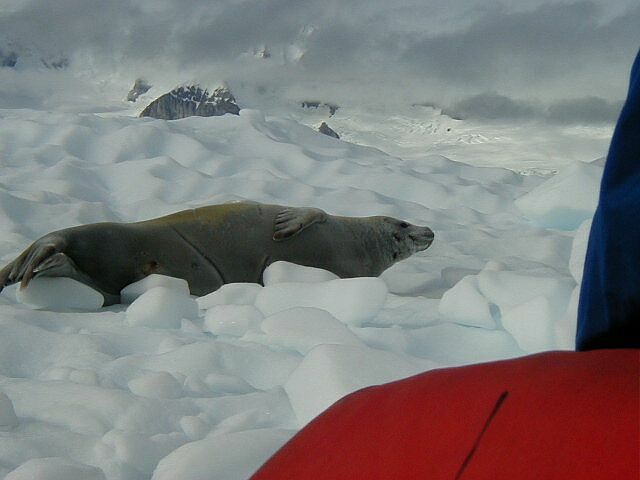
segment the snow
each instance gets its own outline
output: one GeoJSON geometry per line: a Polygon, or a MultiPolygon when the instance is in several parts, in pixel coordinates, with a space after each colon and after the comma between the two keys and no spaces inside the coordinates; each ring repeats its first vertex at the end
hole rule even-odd
{"type": "Polygon", "coordinates": [[[189,287],[186,281],[182,279],[156,274],[152,274],[138,281],[127,286],[120,292],[122,304],[130,304],[149,290],[158,287],[164,287],[181,293],[185,295],[189,295],[189,287]]]}
{"type": "Polygon", "coordinates": [[[336,401],[348,394],[367,386],[379,384],[410,376],[424,370],[424,366],[419,362],[415,362],[393,353],[363,346],[329,344],[317,345],[304,359],[300,365],[292,374],[284,386],[298,421],[298,426],[303,426],[336,401]]]}
{"type": "Polygon", "coordinates": [[[378,278],[363,277],[359,278],[340,279],[324,282],[280,283],[267,286],[259,292],[256,298],[256,307],[266,316],[298,306],[316,308],[325,310],[338,319],[348,324],[359,325],[374,317],[380,310],[384,304],[388,291],[386,284],[378,278]]]}
{"type": "MultiPolygon", "coordinates": [[[[326,310],[309,307],[295,307],[275,314],[268,317],[261,323],[260,328],[265,335],[264,343],[281,346],[298,352],[303,355],[308,354],[315,346],[328,344],[363,345],[358,338],[345,324],[334,317],[326,310]]],[[[248,339],[245,335],[244,340],[248,339]]]]}
{"type": "Polygon", "coordinates": [[[279,262],[269,266],[260,283],[229,284],[204,297],[193,298],[182,280],[153,275],[122,290],[123,304],[103,307],[100,294],[69,279],[35,278],[27,289],[5,288],[0,295],[0,477],[17,478],[137,480],[142,479],[246,478],[295,432],[333,402],[358,389],[437,368],[509,358],[543,350],[572,348],[583,259],[602,166],[588,161],[603,156],[607,140],[602,128],[567,129],[533,125],[485,125],[451,119],[432,109],[409,109],[396,115],[342,106],[330,120],[345,141],[329,138],[308,128],[327,112],[283,107],[282,113],[243,109],[240,115],[167,121],[135,118],[130,105],[105,113],[89,105],[80,113],[23,109],[0,110],[0,261],[8,262],[44,233],[75,225],[106,221],[138,221],[192,207],[245,199],[285,205],[318,207],[338,216],[389,215],[434,229],[435,241],[429,249],[397,264],[377,278],[338,279],[326,271],[279,262]]]}
{"type": "Polygon", "coordinates": [[[179,398],[182,394],[182,386],[172,375],[163,371],[161,372],[150,372],[131,380],[127,384],[130,391],[136,395],[149,398],[179,398]]]}
{"type": "Polygon", "coordinates": [[[104,473],[98,468],[72,461],[64,458],[55,457],[43,458],[32,459],[26,462],[8,474],[4,480],[105,480],[104,473]]]}
{"type": "Polygon", "coordinates": [[[569,262],[569,269],[573,277],[578,284],[580,284],[582,280],[584,266],[590,232],[593,219],[589,218],[582,223],[578,228],[572,243],[572,247],[569,262]]]}
{"type": "Polygon", "coordinates": [[[88,286],[70,278],[34,278],[25,289],[18,289],[16,293],[18,301],[34,308],[45,308],[51,310],[96,310],[103,306],[104,298],[100,293],[88,286]]]}
{"type": "Polygon", "coordinates": [[[241,480],[247,478],[284,443],[291,437],[293,432],[279,429],[261,429],[210,436],[202,440],[190,443],[176,450],[161,461],[153,475],[152,480],[171,480],[175,479],[208,480],[212,478],[218,478],[228,480],[241,480]]]}
{"type": "Polygon", "coordinates": [[[496,324],[497,306],[493,304],[480,292],[478,282],[478,277],[474,275],[465,277],[461,280],[452,288],[445,292],[438,306],[438,310],[442,318],[464,325],[490,329],[495,328],[496,324]]]}
{"type": "Polygon", "coordinates": [[[601,176],[602,178],[603,167],[596,165],[577,162],[531,191],[516,200],[515,205],[522,211],[524,215],[543,227],[570,230],[574,230],[584,221],[591,217],[597,205],[601,176]]]}
{"type": "Polygon", "coordinates": [[[205,310],[215,306],[236,305],[253,305],[257,296],[261,289],[261,285],[248,283],[233,283],[226,284],[217,290],[207,295],[198,298],[197,301],[200,309],[205,310]]]}
{"type": "Polygon", "coordinates": [[[228,335],[237,337],[241,337],[253,327],[257,327],[264,317],[261,311],[257,309],[254,305],[241,305],[230,304],[226,305],[216,305],[206,311],[205,319],[203,329],[217,335],[228,335]]]}
{"type": "Polygon", "coordinates": [[[129,325],[136,326],[143,326],[159,328],[179,328],[183,319],[192,319],[198,317],[198,304],[181,289],[175,290],[165,287],[154,287],[144,293],[131,303],[126,311],[126,321],[129,325]]]}
{"type": "Polygon", "coordinates": [[[4,393],[0,392],[0,431],[4,430],[8,430],[18,425],[18,419],[15,413],[13,405],[10,399],[4,393]]]}
{"type": "Polygon", "coordinates": [[[298,265],[291,263],[282,261],[278,261],[268,266],[263,275],[263,282],[266,286],[278,283],[289,282],[300,283],[322,282],[340,278],[331,272],[317,268],[298,265]]]}

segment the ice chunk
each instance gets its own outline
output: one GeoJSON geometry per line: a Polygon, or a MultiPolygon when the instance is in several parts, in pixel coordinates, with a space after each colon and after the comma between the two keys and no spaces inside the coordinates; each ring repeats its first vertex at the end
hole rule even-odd
{"type": "Polygon", "coordinates": [[[573,277],[579,285],[582,281],[584,265],[589,238],[592,222],[591,218],[584,221],[577,230],[573,241],[570,259],[569,262],[569,269],[573,277]]]}
{"type": "Polygon", "coordinates": [[[56,457],[50,457],[46,458],[34,458],[24,463],[6,476],[4,480],[105,480],[105,476],[101,469],[93,466],[82,464],[66,458],[56,457]]]}
{"type": "Polygon", "coordinates": [[[265,286],[277,283],[283,283],[287,282],[296,283],[303,283],[322,282],[340,278],[333,273],[322,269],[294,264],[289,262],[279,261],[268,266],[263,273],[263,282],[265,286]]]}
{"type": "Polygon", "coordinates": [[[363,346],[343,345],[320,345],[312,350],[293,373],[284,385],[300,426],[304,425],[336,401],[350,393],[367,386],[380,384],[399,379],[418,373],[422,370],[419,366],[396,354],[363,346]]]}
{"type": "Polygon", "coordinates": [[[443,366],[452,366],[489,361],[523,355],[523,351],[519,348],[513,337],[502,329],[489,330],[448,323],[414,330],[407,339],[408,347],[405,351],[410,355],[429,359],[443,366]]]}
{"type": "Polygon", "coordinates": [[[533,353],[553,349],[555,339],[554,326],[555,316],[547,298],[540,296],[532,299],[513,308],[502,316],[502,322],[504,329],[513,336],[521,349],[529,353],[533,353]]]}
{"type": "Polygon", "coordinates": [[[217,290],[207,295],[197,299],[199,308],[205,310],[217,305],[233,304],[236,305],[247,305],[254,304],[256,297],[263,287],[258,284],[250,283],[231,283],[224,285],[217,290]]]}
{"type": "Polygon", "coordinates": [[[204,382],[209,388],[212,393],[237,394],[241,394],[248,393],[254,390],[248,383],[241,378],[234,376],[215,373],[209,373],[204,380],[204,382]]]}
{"type": "Polygon", "coordinates": [[[267,335],[267,342],[296,350],[304,355],[317,345],[325,344],[364,345],[351,330],[325,310],[308,307],[297,307],[277,313],[265,319],[262,323],[261,328],[267,335]]]}
{"type": "Polygon", "coordinates": [[[126,320],[129,325],[154,327],[155,328],[180,328],[182,318],[192,319],[198,317],[198,306],[195,300],[181,292],[163,287],[154,287],[143,294],[134,301],[126,310],[126,320]]]}
{"type": "Polygon", "coordinates": [[[27,288],[23,289],[18,288],[16,294],[18,301],[27,305],[37,308],[42,308],[52,310],[98,310],[103,306],[104,298],[102,294],[90,287],[73,279],[65,277],[39,277],[31,280],[27,288]]]}
{"type": "Polygon", "coordinates": [[[516,207],[528,218],[543,227],[567,230],[574,230],[585,220],[591,217],[596,209],[603,168],[597,165],[577,162],[519,198],[515,200],[516,207]]]}
{"type": "Polygon", "coordinates": [[[204,329],[216,335],[227,335],[240,337],[252,328],[257,328],[264,317],[262,313],[254,305],[217,305],[208,309],[205,316],[204,329]]]}
{"type": "Polygon", "coordinates": [[[131,392],[139,396],[150,398],[178,398],[182,396],[182,388],[179,382],[172,375],[167,372],[148,372],[143,375],[133,379],[128,382],[128,386],[131,392]]]}
{"type": "Polygon", "coordinates": [[[189,443],[175,450],[159,462],[152,476],[152,480],[168,480],[183,479],[198,480],[210,479],[243,480],[248,478],[293,435],[293,431],[278,429],[261,429],[206,436],[205,439],[189,443]]]}
{"type": "Polygon", "coordinates": [[[564,313],[570,296],[575,284],[570,278],[543,276],[534,276],[508,271],[493,271],[483,270],[478,276],[478,284],[480,292],[491,302],[498,306],[503,315],[511,309],[540,296],[547,298],[549,302],[550,313],[557,318],[564,313]]]}
{"type": "Polygon", "coordinates": [[[380,310],[384,304],[388,291],[385,283],[378,278],[365,277],[333,280],[326,282],[305,284],[301,283],[281,283],[268,286],[261,290],[256,299],[256,306],[267,316],[295,307],[311,307],[325,310],[341,321],[354,325],[359,325],[373,318],[380,310]]]}
{"type": "Polygon", "coordinates": [[[146,292],[156,287],[162,287],[179,292],[185,295],[190,295],[189,287],[187,281],[183,279],[157,274],[152,274],[140,280],[125,287],[121,292],[121,299],[122,303],[129,304],[146,292]]]}
{"type": "Polygon", "coordinates": [[[0,431],[8,430],[18,425],[18,419],[15,413],[13,405],[10,399],[2,392],[0,392],[0,431]]]}
{"type": "Polygon", "coordinates": [[[565,314],[555,323],[555,349],[575,350],[575,346],[577,326],[577,317],[580,294],[580,287],[578,284],[574,289],[571,295],[565,314]]]}
{"type": "Polygon", "coordinates": [[[473,275],[465,277],[461,280],[452,288],[444,293],[438,307],[438,311],[443,318],[460,324],[477,327],[492,329],[496,327],[496,322],[495,318],[500,315],[496,305],[488,301],[486,297],[479,291],[478,280],[477,276],[473,275]]]}

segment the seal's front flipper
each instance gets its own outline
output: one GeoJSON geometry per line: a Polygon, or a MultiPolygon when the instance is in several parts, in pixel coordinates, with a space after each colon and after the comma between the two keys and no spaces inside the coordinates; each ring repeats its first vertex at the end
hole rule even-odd
{"type": "Polygon", "coordinates": [[[285,208],[276,215],[275,219],[273,239],[277,241],[285,240],[296,235],[313,224],[325,222],[327,218],[327,214],[322,210],[315,208],[285,208]]]}

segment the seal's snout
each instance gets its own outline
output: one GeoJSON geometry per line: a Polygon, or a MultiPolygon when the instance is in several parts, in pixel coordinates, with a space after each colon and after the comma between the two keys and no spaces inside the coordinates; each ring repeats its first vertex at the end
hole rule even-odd
{"type": "Polygon", "coordinates": [[[435,236],[433,231],[428,227],[417,227],[417,231],[411,236],[416,244],[418,251],[426,250],[433,242],[435,236]]]}

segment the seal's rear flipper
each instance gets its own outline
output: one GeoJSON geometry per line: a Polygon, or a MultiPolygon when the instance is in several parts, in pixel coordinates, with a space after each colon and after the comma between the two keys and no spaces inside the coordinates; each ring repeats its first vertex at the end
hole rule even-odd
{"type": "Polygon", "coordinates": [[[0,271],[0,292],[2,291],[4,287],[11,284],[12,283],[9,279],[9,278],[13,265],[12,263],[11,263],[7,265],[1,270],[0,271]]]}
{"type": "Polygon", "coordinates": [[[42,262],[33,269],[34,276],[41,274],[45,276],[69,276],[76,271],[75,265],[69,257],[63,253],[57,253],[42,261],[42,262]]]}
{"type": "Polygon", "coordinates": [[[306,228],[316,223],[321,223],[327,220],[327,214],[322,210],[315,208],[285,208],[276,215],[275,219],[273,240],[280,241],[290,238],[296,235],[306,228]]]}

